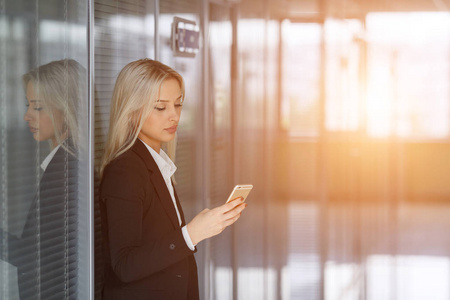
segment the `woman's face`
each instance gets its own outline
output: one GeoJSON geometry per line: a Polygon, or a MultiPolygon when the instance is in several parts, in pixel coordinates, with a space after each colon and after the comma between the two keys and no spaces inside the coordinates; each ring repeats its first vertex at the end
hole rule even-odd
{"type": "Polygon", "coordinates": [[[182,95],[180,85],[176,79],[166,79],[160,87],[159,97],[155,104],[153,110],[146,119],[142,128],[139,134],[139,138],[159,153],[162,142],[168,142],[174,139],[181,113],[182,107],[182,95]]]}
{"type": "MultiPolygon", "coordinates": [[[[26,114],[24,115],[24,119],[28,124],[30,130],[33,134],[33,136],[36,141],[40,141],[51,140],[54,147],[58,145],[55,132],[49,113],[50,113],[49,108],[44,106],[42,102],[36,97],[33,85],[30,81],[27,85],[26,96],[28,102],[27,104],[28,108],[26,114]]],[[[63,116],[61,112],[54,110],[53,113],[55,125],[59,127],[58,130],[61,132],[63,121],[63,116]]]]}

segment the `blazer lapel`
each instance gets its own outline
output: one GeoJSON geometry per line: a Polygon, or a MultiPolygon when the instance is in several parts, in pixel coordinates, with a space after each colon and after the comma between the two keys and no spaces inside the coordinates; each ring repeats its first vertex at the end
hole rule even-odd
{"type": "Polygon", "coordinates": [[[138,138],[133,146],[133,149],[144,161],[148,170],[150,171],[150,179],[158,195],[163,207],[171,221],[175,229],[180,227],[177,215],[171,197],[161,173],[157,165],[152,156],[144,144],[138,138]]]}

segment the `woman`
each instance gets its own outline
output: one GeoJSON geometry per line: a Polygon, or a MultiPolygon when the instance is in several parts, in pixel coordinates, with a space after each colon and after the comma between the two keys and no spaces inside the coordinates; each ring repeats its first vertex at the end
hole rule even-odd
{"type": "Polygon", "coordinates": [[[118,76],[113,94],[111,106],[110,128],[100,172],[102,177],[100,191],[105,223],[103,224],[107,263],[105,276],[104,299],[199,299],[196,261],[194,257],[195,247],[200,241],[218,234],[237,220],[246,205],[239,199],[211,210],[205,209],[186,225],[181,207],[171,179],[176,169],[172,161],[175,150],[174,143],[184,98],[184,82],[179,74],[164,64],[148,59],[144,59],[132,62],[125,66],[118,76]],[[165,144],[169,155],[161,149],[165,144]]]}
{"type": "MultiPolygon", "coordinates": [[[[42,174],[36,196],[30,206],[21,238],[8,234],[7,242],[7,256],[1,257],[17,267],[20,299],[76,299],[76,240],[77,180],[78,159],[80,140],[77,118],[80,106],[83,102],[85,74],[84,70],[76,61],[66,59],[52,62],[34,69],[23,76],[28,108],[24,117],[35,141],[48,141],[51,151],[39,167],[37,174],[42,174]]],[[[8,233],[1,231],[2,236],[8,233]]]]}

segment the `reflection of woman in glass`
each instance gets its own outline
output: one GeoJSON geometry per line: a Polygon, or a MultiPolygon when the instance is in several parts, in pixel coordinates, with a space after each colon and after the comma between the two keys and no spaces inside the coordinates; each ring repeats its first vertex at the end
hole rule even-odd
{"type": "Polygon", "coordinates": [[[70,153],[74,154],[74,150],[78,147],[80,141],[79,128],[77,122],[77,113],[85,92],[84,85],[85,77],[84,70],[75,60],[62,60],[49,63],[31,71],[23,76],[23,80],[26,91],[28,109],[23,119],[27,122],[35,140],[40,141],[48,140],[53,151],[61,146],[70,153]]]}
{"type": "Polygon", "coordinates": [[[8,235],[8,261],[17,267],[18,273],[20,299],[71,299],[75,297],[76,249],[77,176],[79,147],[80,143],[79,127],[77,123],[78,112],[85,96],[85,71],[76,61],[68,59],[49,63],[33,70],[23,76],[28,108],[24,118],[36,141],[49,141],[51,151],[40,166],[42,174],[38,187],[38,192],[30,207],[22,236],[18,239],[8,235]]]}
{"type": "Polygon", "coordinates": [[[169,156],[174,153],[173,145],[185,94],[183,79],[179,74],[167,66],[153,60],[143,59],[128,64],[120,73],[116,82],[111,105],[110,129],[101,168],[102,180],[100,190],[104,224],[104,237],[107,247],[105,254],[107,263],[105,277],[104,300],[113,299],[199,299],[196,262],[194,258],[195,246],[201,241],[218,234],[224,229],[235,222],[246,205],[239,199],[210,210],[205,209],[186,225],[181,207],[171,180],[176,168],[171,159],[161,148],[166,143],[169,156]]]}

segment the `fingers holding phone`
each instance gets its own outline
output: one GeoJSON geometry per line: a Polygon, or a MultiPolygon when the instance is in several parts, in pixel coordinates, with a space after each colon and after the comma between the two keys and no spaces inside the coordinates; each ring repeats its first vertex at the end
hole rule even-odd
{"type": "Polygon", "coordinates": [[[225,204],[222,205],[213,209],[206,209],[199,213],[187,226],[188,231],[192,242],[196,245],[203,240],[219,234],[227,227],[236,222],[247,205],[244,201],[248,195],[252,187],[251,185],[238,185],[233,190],[225,204]]]}
{"type": "Polygon", "coordinates": [[[245,208],[246,204],[241,201],[243,200],[235,200],[212,209],[205,209],[196,216],[193,219],[187,226],[188,233],[194,245],[196,245],[203,240],[219,234],[227,227],[236,222],[242,212],[245,208]]]}
{"type": "Polygon", "coordinates": [[[234,206],[230,209],[227,207],[225,208],[226,212],[224,213],[225,223],[225,227],[227,227],[231,225],[237,221],[241,215],[242,211],[246,208],[248,204],[243,202],[244,201],[242,197],[239,197],[239,198],[232,200],[224,205],[222,206],[227,206],[230,204],[234,204],[234,206]]]}

